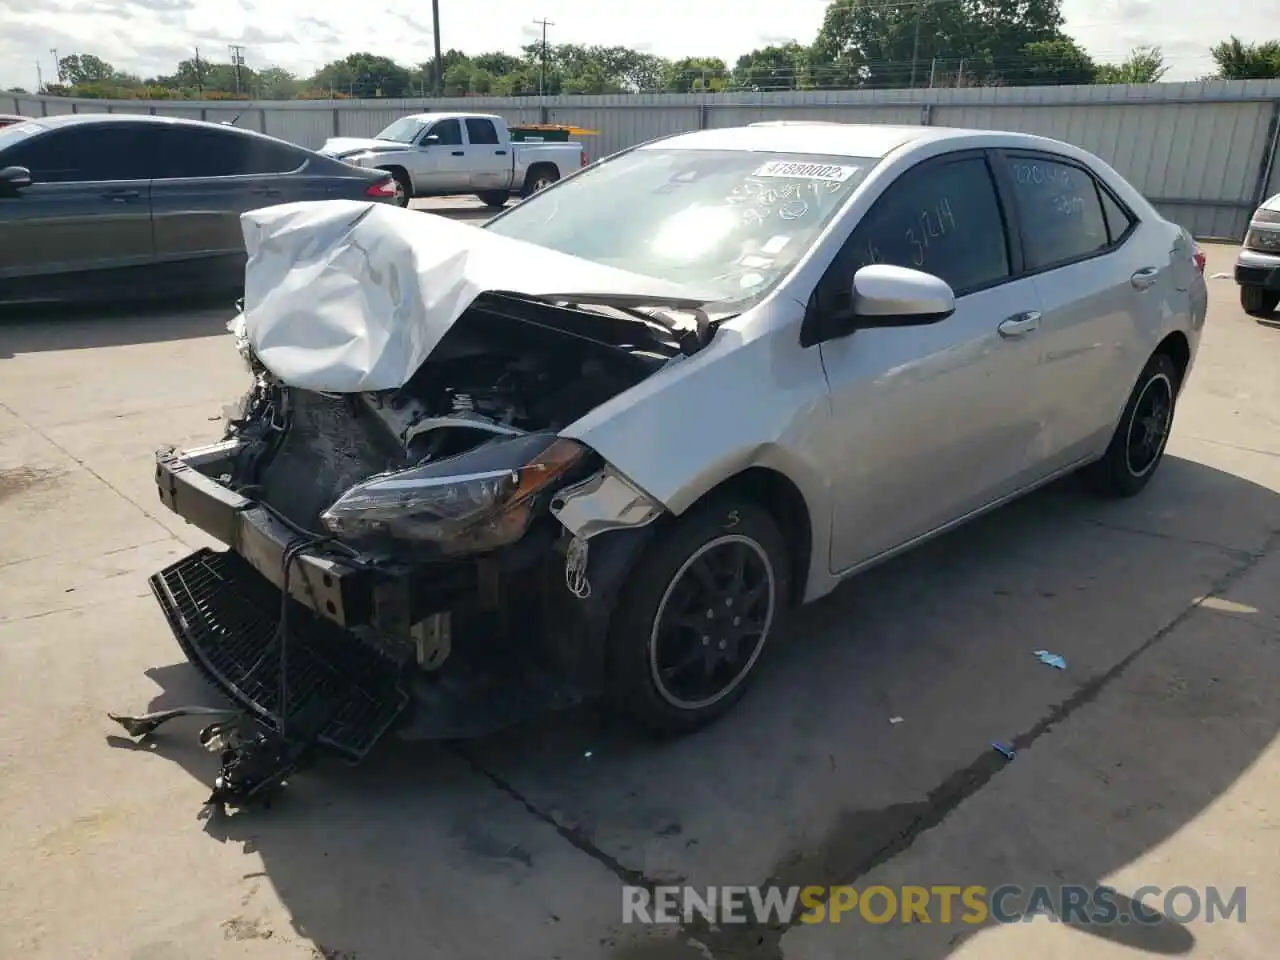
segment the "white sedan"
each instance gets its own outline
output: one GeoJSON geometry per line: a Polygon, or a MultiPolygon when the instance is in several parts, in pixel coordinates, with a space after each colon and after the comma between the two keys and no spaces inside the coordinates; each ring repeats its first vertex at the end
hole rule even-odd
{"type": "Polygon", "coordinates": [[[272,718],[281,699],[311,712],[310,731],[357,755],[413,700],[422,735],[458,736],[459,697],[489,691],[476,715],[498,723],[551,688],[510,664],[535,652],[563,678],[662,732],[687,731],[725,712],[741,695],[788,608],[820,598],[852,574],[1076,470],[1102,495],[1133,496],[1156,474],[1206,317],[1204,258],[1192,239],[1098,157],[1061,142],[1016,133],[876,125],[790,124],[699,131],[649,142],[581,170],[477,228],[390,207],[342,202],[281,205],[244,215],[249,264],[239,342],[255,384],[221,444],[158,456],[161,501],[232,547],[222,555],[199,554],[158,575],[154,586],[186,651],[227,693],[272,718]],[[286,691],[269,652],[290,630],[265,628],[283,591],[315,613],[294,629],[289,676],[340,675],[353,689],[286,691]],[[522,689],[457,680],[486,661],[522,689]],[[392,649],[414,678],[371,680],[392,649]],[[217,612],[261,603],[259,614],[217,612]]]}

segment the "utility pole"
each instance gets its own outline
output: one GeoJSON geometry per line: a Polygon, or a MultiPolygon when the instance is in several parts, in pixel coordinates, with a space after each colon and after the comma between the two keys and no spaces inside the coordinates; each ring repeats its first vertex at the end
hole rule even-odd
{"type": "Polygon", "coordinates": [[[235,91],[238,96],[241,91],[241,70],[245,63],[245,59],[243,55],[244,49],[242,45],[228,45],[234,70],[235,82],[235,91]]]}
{"type": "Polygon", "coordinates": [[[58,48],[56,47],[49,51],[53,56],[53,75],[58,78],[58,82],[62,83],[62,61],[58,59],[58,48]]]}
{"type": "Polygon", "coordinates": [[[433,31],[435,59],[434,82],[434,95],[438,98],[442,96],[443,90],[443,67],[440,31],[439,0],[432,0],[433,31]]]}
{"type": "Polygon", "coordinates": [[[935,56],[931,61],[929,80],[929,88],[933,89],[936,73],[937,59],[935,56]]]}
{"type": "Polygon", "coordinates": [[[923,5],[922,3],[917,9],[915,20],[911,72],[910,88],[914,89],[916,85],[917,65],[921,24],[921,16],[923,5]]]}
{"type": "Polygon", "coordinates": [[[35,64],[37,75],[37,93],[44,93],[44,84],[42,72],[42,69],[37,58],[35,64]]]}
{"type": "Polygon", "coordinates": [[[203,93],[203,83],[202,66],[198,46],[195,50],[194,68],[195,72],[196,84],[198,92],[202,97],[203,93]]]}
{"type": "Polygon", "coordinates": [[[545,80],[547,57],[547,26],[555,26],[554,22],[544,19],[535,19],[533,23],[541,26],[541,48],[539,82],[539,96],[544,95],[545,89],[545,80]]]}

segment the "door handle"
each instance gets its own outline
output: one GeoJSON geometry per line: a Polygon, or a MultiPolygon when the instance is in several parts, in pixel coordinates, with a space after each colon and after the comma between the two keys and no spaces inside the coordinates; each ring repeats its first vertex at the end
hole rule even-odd
{"type": "Polygon", "coordinates": [[[508,152],[504,149],[498,149],[500,150],[495,150],[495,154],[498,155],[506,155],[507,153],[508,152]]]}
{"type": "Polygon", "coordinates": [[[1131,277],[1131,285],[1136,289],[1141,290],[1145,290],[1151,287],[1158,279],[1159,271],[1157,267],[1145,267],[1135,272],[1131,277]]]}
{"type": "Polygon", "coordinates": [[[114,202],[123,203],[140,198],[140,191],[134,190],[113,190],[102,193],[102,197],[114,202]]]}
{"type": "Polygon", "coordinates": [[[463,156],[465,155],[464,151],[454,151],[450,154],[453,156],[463,156]]]}
{"type": "Polygon", "coordinates": [[[998,331],[1001,336],[1007,338],[1016,338],[1024,336],[1038,329],[1041,316],[1040,311],[1030,311],[1016,314],[1003,320],[998,326],[998,331]]]}

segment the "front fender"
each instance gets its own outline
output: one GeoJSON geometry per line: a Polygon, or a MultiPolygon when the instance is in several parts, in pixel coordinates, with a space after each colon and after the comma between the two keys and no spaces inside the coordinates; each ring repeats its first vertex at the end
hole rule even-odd
{"type": "Polygon", "coordinates": [[[815,441],[821,424],[830,416],[830,399],[818,349],[799,346],[797,306],[796,324],[747,323],[746,328],[723,327],[702,352],[675,362],[566,428],[562,434],[585,443],[672,514],[681,514],[717,485],[749,468],[759,466],[778,471],[794,483],[809,506],[815,539],[825,539],[829,526],[826,486],[815,441]],[[752,326],[766,328],[752,336],[752,326]]]}

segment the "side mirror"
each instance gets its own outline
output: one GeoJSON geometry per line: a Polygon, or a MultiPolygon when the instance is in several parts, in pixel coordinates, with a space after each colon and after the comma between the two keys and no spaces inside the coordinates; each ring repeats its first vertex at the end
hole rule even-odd
{"type": "Polygon", "coordinates": [[[918,270],[883,264],[873,264],[860,268],[853,277],[850,323],[857,328],[872,328],[926,325],[945,319],[955,312],[955,295],[949,285],[938,277],[918,270]]]}
{"type": "Polygon", "coordinates": [[[28,168],[17,166],[10,166],[0,169],[0,186],[7,190],[14,191],[30,186],[32,182],[31,174],[28,168]]]}
{"type": "Polygon", "coordinates": [[[422,141],[422,146],[429,146],[438,145],[440,142],[440,137],[435,134],[428,134],[422,141]]]}

